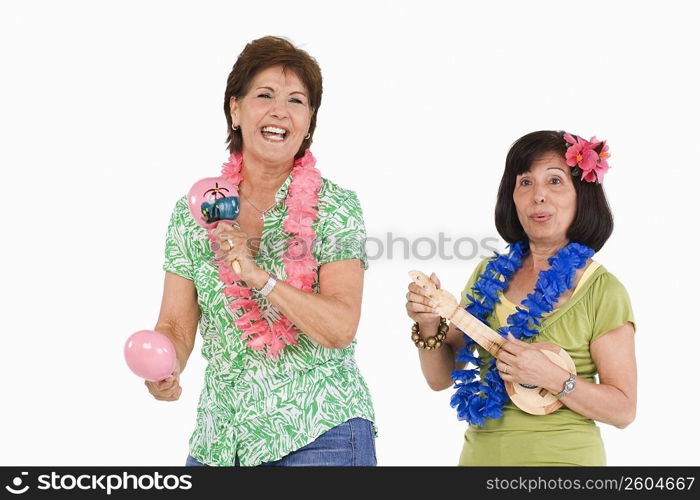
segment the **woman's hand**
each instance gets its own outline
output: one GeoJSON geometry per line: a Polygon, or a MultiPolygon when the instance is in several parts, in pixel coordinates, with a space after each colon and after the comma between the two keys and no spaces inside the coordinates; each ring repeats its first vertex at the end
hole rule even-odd
{"type": "MultiPolygon", "coordinates": [[[[455,325],[450,325],[446,338],[440,348],[431,350],[417,349],[423,374],[430,388],[436,391],[443,390],[453,385],[451,375],[454,369],[463,367],[455,362],[455,352],[462,348],[464,343],[462,335],[458,332],[455,325]]],[[[440,317],[430,298],[424,294],[425,289],[412,281],[408,286],[406,308],[408,316],[419,324],[419,334],[424,340],[437,334],[440,317]]],[[[440,281],[433,272],[430,277],[431,282],[435,284],[436,288],[440,289],[440,281]]]]}
{"type": "Polygon", "coordinates": [[[508,334],[508,340],[498,353],[496,365],[502,380],[514,383],[528,384],[559,392],[568,375],[567,371],[555,364],[539,349],[527,343],[523,342],[508,334]]]}
{"type": "Polygon", "coordinates": [[[181,369],[179,360],[176,363],[176,367],[172,374],[164,380],[153,382],[146,380],[145,383],[149,391],[155,399],[162,401],[174,401],[178,400],[182,392],[182,389],[179,383],[179,377],[181,369]]]}
{"type": "Polygon", "coordinates": [[[238,274],[248,285],[258,289],[263,287],[269,276],[268,273],[261,269],[255,262],[250,244],[251,240],[246,233],[242,231],[236,221],[232,225],[222,220],[212,232],[217,246],[213,246],[217,260],[223,262],[231,268],[233,261],[237,261],[241,269],[238,274]]]}
{"type": "MultiPolygon", "coordinates": [[[[424,289],[412,281],[408,286],[406,308],[408,316],[419,324],[420,331],[425,333],[426,337],[435,334],[440,321],[440,317],[436,310],[431,304],[431,299],[424,294],[424,289]]],[[[440,282],[434,272],[430,277],[431,280],[439,290],[440,282]]]]}

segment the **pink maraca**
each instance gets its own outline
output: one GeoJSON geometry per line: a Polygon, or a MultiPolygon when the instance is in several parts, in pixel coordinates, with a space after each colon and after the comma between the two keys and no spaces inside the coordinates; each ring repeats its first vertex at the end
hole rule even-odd
{"type": "Polygon", "coordinates": [[[125,360],[131,371],[140,377],[150,381],[160,381],[171,375],[176,367],[176,354],[174,346],[168,337],[156,331],[142,330],[131,335],[127,340],[124,349],[125,360]]]}
{"type": "MultiPolygon", "coordinates": [[[[194,184],[188,193],[187,200],[190,213],[196,222],[202,227],[208,230],[215,228],[219,221],[233,221],[239,216],[240,206],[237,186],[223,177],[215,177],[202,179],[194,184]]],[[[232,263],[233,270],[238,274],[241,270],[240,265],[235,259],[232,263]]]]}
{"type": "Polygon", "coordinates": [[[238,216],[239,208],[238,187],[223,177],[204,178],[194,184],[188,193],[187,200],[190,212],[195,221],[205,229],[214,229],[220,220],[234,221],[238,216]]]}

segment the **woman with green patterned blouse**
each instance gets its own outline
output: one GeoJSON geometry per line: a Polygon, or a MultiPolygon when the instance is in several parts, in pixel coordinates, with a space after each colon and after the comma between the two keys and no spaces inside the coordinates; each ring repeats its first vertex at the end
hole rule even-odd
{"type": "MultiPolygon", "coordinates": [[[[636,410],[636,364],[634,350],[634,321],[628,296],[622,284],[612,274],[590,257],[604,245],[613,230],[612,216],[601,183],[607,168],[607,144],[555,131],[539,131],[524,136],[514,143],[507,157],[496,204],[496,229],[510,245],[509,253],[482,261],[467,282],[461,306],[492,328],[509,337],[495,358],[452,325],[442,346],[418,351],[424,375],[431,389],[442,390],[454,385],[456,390],[451,402],[461,419],[469,421],[459,465],[540,466],[569,465],[606,465],[606,456],[596,420],[622,428],[633,422],[636,410]],[[530,414],[515,406],[504,390],[504,382],[541,387],[558,397],[563,406],[550,414],[530,414]],[[557,344],[570,354],[577,374],[570,373],[529,343],[533,341],[557,344]]],[[[441,319],[421,287],[411,282],[407,295],[407,313],[416,323],[414,341],[421,347],[435,344],[441,319]]],[[[436,275],[430,277],[439,286],[436,275]]]]}
{"type": "Polygon", "coordinates": [[[310,151],[323,86],[317,61],[282,38],[264,37],[248,44],[238,58],[228,78],[224,105],[228,126],[230,158],[222,175],[239,186],[240,213],[233,225],[223,221],[209,233],[194,222],[184,198],[177,202],[167,231],[164,296],[156,330],[168,336],[176,346],[178,367],[168,380],[146,384],[156,400],[177,400],[181,392],[179,377],[192,351],[198,324],[203,340],[202,354],[208,360],[187,465],[376,465],[374,415],[369,390],[354,361],[355,335],[359,320],[366,258],[364,250],[365,229],[357,195],[319,176],[310,151]]]}

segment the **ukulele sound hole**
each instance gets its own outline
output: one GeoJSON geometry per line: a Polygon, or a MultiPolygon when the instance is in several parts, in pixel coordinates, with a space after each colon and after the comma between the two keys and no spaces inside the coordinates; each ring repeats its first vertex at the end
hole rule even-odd
{"type": "Polygon", "coordinates": [[[527,389],[533,389],[539,387],[535,385],[533,385],[520,383],[519,385],[527,389]]]}
{"type": "MultiPolygon", "coordinates": [[[[544,397],[550,392],[543,388],[542,387],[538,393],[539,397],[544,397]]],[[[521,386],[527,389],[534,389],[539,387],[535,385],[525,384],[518,384],[521,386]]]]}

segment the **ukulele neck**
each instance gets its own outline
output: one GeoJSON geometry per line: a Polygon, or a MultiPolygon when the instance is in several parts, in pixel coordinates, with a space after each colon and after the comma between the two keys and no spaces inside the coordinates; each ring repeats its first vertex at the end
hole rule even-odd
{"type": "Polygon", "coordinates": [[[477,343],[495,357],[503,345],[506,341],[506,339],[487,326],[475,317],[461,308],[458,308],[449,319],[454,324],[463,332],[465,333],[477,343]]]}

